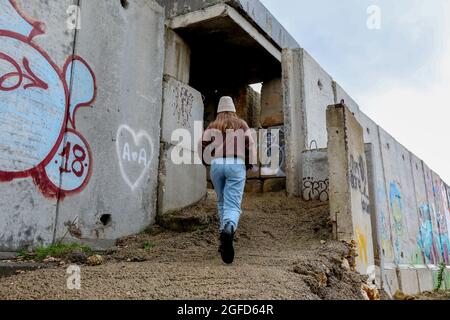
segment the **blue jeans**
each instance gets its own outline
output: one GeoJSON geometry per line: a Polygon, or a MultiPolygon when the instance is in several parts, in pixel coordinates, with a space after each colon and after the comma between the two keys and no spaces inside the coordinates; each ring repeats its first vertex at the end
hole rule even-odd
{"type": "Polygon", "coordinates": [[[245,187],[246,177],[246,168],[245,163],[242,159],[228,158],[216,159],[212,161],[211,170],[211,179],[217,195],[218,201],[218,209],[220,221],[220,232],[224,229],[227,223],[231,222],[234,227],[234,230],[237,230],[241,214],[241,206],[245,187]]]}

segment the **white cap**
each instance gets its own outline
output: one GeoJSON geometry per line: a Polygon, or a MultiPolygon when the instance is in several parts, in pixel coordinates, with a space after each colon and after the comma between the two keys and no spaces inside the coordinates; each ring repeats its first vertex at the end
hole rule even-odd
{"type": "Polygon", "coordinates": [[[232,98],[228,96],[225,96],[220,99],[220,100],[218,108],[218,113],[228,112],[232,112],[236,113],[236,108],[235,106],[232,98]]]}

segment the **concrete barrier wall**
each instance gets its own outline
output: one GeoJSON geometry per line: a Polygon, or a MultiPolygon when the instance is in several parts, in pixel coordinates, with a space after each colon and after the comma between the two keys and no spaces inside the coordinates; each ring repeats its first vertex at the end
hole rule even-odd
{"type": "Polygon", "coordinates": [[[80,8],[82,27],[77,36],[74,52],[89,61],[97,79],[97,99],[93,108],[79,111],[81,120],[76,127],[84,132],[91,146],[93,161],[92,177],[85,191],[77,197],[67,199],[60,203],[57,238],[61,238],[67,229],[67,224],[76,219],[83,239],[113,239],[141,231],[155,219],[156,211],[160,130],[162,79],[164,52],[164,14],[162,8],[153,2],[143,0],[133,1],[126,10],[117,2],[103,1],[83,1],[80,8]]]}
{"type": "Polygon", "coordinates": [[[282,84],[281,79],[272,79],[263,83],[261,94],[261,104],[260,121],[262,127],[267,128],[275,126],[279,126],[284,124],[283,105],[282,84]]]}
{"type": "MultiPolygon", "coordinates": [[[[438,175],[428,168],[424,163],[364,114],[356,103],[338,84],[333,83],[336,103],[344,100],[363,128],[366,146],[366,152],[371,182],[371,202],[370,209],[372,217],[373,240],[376,245],[374,249],[375,260],[380,270],[377,281],[382,284],[388,293],[393,294],[399,289],[407,293],[413,293],[429,290],[437,285],[437,279],[438,265],[444,262],[448,265],[449,245],[449,203],[448,188],[438,175]]],[[[306,111],[310,122],[313,113],[306,111]]],[[[448,281],[448,275],[444,272],[444,283],[448,281]]],[[[317,125],[314,130],[322,131],[321,126],[317,125]]],[[[308,137],[313,135],[308,131],[308,137]]],[[[322,121],[317,118],[318,123],[322,121]]]]}
{"type": "Polygon", "coordinates": [[[173,78],[166,75],[164,79],[161,150],[162,154],[160,162],[159,183],[159,215],[182,209],[199,201],[206,195],[207,187],[207,176],[206,169],[201,163],[198,153],[196,139],[200,140],[203,128],[202,124],[203,120],[204,107],[201,94],[189,86],[173,78]],[[201,125],[195,126],[196,122],[201,125]]]}
{"type": "MultiPolygon", "coordinates": [[[[333,81],[333,86],[335,101],[336,104],[342,102],[342,99],[345,103],[345,104],[349,109],[356,117],[358,120],[363,126],[364,122],[360,121],[360,108],[359,106],[353,99],[337,82],[333,81]]],[[[365,117],[367,121],[366,121],[369,126],[371,126],[370,122],[374,122],[368,118],[364,115],[361,117],[365,117]]],[[[366,138],[366,131],[364,134],[366,138]]]]}
{"type": "Polygon", "coordinates": [[[327,106],[334,104],[335,99],[333,89],[333,80],[319,64],[303,49],[303,65],[304,107],[306,118],[306,143],[309,147],[313,141],[317,143],[317,148],[327,148],[326,114],[326,110],[327,106]]]}
{"type": "Polygon", "coordinates": [[[46,193],[46,179],[41,179],[49,157],[53,157],[55,153],[54,146],[61,143],[65,124],[66,101],[68,94],[66,89],[72,75],[62,75],[64,67],[73,51],[75,31],[67,30],[65,11],[75,2],[69,0],[52,3],[37,1],[17,1],[14,5],[11,1],[0,0],[0,51],[4,57],[0,58],[0,76],[13,71],[23,76],[18,80],[13,78],[0,84],[0,251],[15,249],[28,246],[49,244],[53,241],[56,219],[57,197],[46,193]],[[45,22],[45,33],[43,24],[33,27],[34,20],[45,22]],[[42,89],[46,86],[50,87],[46,92],[42,89]],[[25,58],[28,66],[23,65],[25,58]]]}
{"type": "MultiPolygon", "coordinates": [[[[380,137],[386,189],[388,193],[388,202],[390,226],[390,233],[385,233],[383,225],[377,225],[378,234],[387,234],[391,236],[392,240],[394,263],[398,270],[400,288],[406,293],[414,294],[420,291],[425,291],[435,287],[437,283],[436,279],[437,265],[444,263],[448,264],[448,225],[445,216],[448,209],[445,185],[439,177],[433,172],[419,159],[407,150],[386,132],[380,128],[380,137]]],[[[384,254],[382,268],[391,269],[389,256],[384,254]]],[[[387,246],[383,246],[381,250],[385,250],[387,246]]],[[[380,215],[377,220],[382,220],[380,215]]]]}
{"type": "Polygon", "coordinates": [[[180,81],[185,84],[189,84],[190,76],[191,56],[191,52],[190,48],[186,42],[175,32],[169,28],[166,27],[165,34],[165,53],[164,74],[168,75],[180,81]]]}
{"type": "Polygon", "coordinates": [[[382,154],[385,171],[385,185],[388,192],[388,197],[391,225],[391,234],[393,239],[394,255],[394,261],[398,264],[412,264],[412,262],[417,260],[417,255],[412,253],[416,247],[417,237],[414,233],[418,231],[418,222],[416,210],[416,204],[409,152],[399,144],[388,134],[380,128],[380,140],[382,147],[382,154]]]}
{"type": "Polygon", "coordinates": [[[258,26],[267,36],[281,48],[299,48],[299,43],[294,39],[265,7],[260,1],[250,0],[157,0],[166,10],[167,17],[172,17],[207,8],[219,4],[227,4],[235,8],[245,16],[248,16],[254,24],[258,26]]]}
{"type": "Polygon", "coordinates": [[[2,113],[2,122],[16,120],[21,129],[8,130],[11,138],[20,148],[12,149],[2,132],[0,179],[1,194],[0,249],[10,250],[48,244],[58,239],[94,241],[98,243],[140,231],[154,220],[156,213],[156,198],[160,132],[162,77],[164,53],[164,13],[161,7],[150,1],[135,1],[125,10],[118,1],[83,1],[80,8],[72,7],[73,1],[44,2],[40,1],[17,1],[1,0],[0,5],[0,31],[0,42],[0,51],[9,57],[0,61],[0,71],[8,71],[17,65],[11,61],[18,61],[24,83],[16,84],[13,79],[1,84],[1,102],[10,101],[15,103],[0,105],[8,113],[2,113]],[[41,21],[48,26],[44,28],[31,19],[41,21]]]}
{"type": "MultiPolygon", "coordinates": [[[[156,213],[158,174],[160,179],[159,200],[163,212],[181,208],[200,199],[206,188],[206,173],[202,166],[192,170],[172,165],[170,154],[175,148],[169,136],[176,127],[192,131],[192,121],[203,118],[203,105],[199,93],[189,87],[189,48],[176,34],[164,31],[164,10],[153,1],[135,0],[126,9],[117,1],[49,1],[0,0],[0,74],[11,74],[0,81],[0,194],[0,251],[50,244],[58,239],[100,242],[138,232],[154,221],[156,213]],[[175,199],[185,181],[196,181],[191,193],[175,199]],[[163,95],[163,65],[166,58],[165,73],[177,79],[167,78],[163,95]],[[165,100],[161,132],[162,96],[165,100]]],[[[398,289],[413,293],[436,285],[439,263],[450,264],[450,189],[434,172],[362,112],[357,104],[304,49],[283,51],[282,93],[287,152],[286,160],[287,184],[290,194],[301,195],[304,176],[325,180],[324,169],[312,153],[301,154],[312,145],[323,149],[328,143],[325,108],[344,99],[350,111],[362,126],[365,149],[347,159],[349,168],[367,170],[365,177],[347,171],[350,181],[364,180],[364,188],[350,191],[351,207],[359,213],[351,223],[361,223],[359,242],[377,243],[373,257],[381,267],[381,280],[388,292],[393,293],[398,289]],[[369,201],[364,201],[366,181],[369,176],[372,182],[368,187],[371,192],[369,201]],[[375,235],[367,229],[369,212],[375,235]],[[363,165],[358,159],[366,155],[363,165]]],[[[230,3],[261,29],[281,48],[296,47],[296,43],[259,3],[251,1],[162,1],[170,17],[219,3],[230,3]]],[[[196,156],[194,144],[180,146],[192,159],[196,156]]],[[[450,289],[450,274],[447,270],[443,283],[450,289]]],[[[372,254],[361,249],[361,257],[372,260],[372,254]]]]}
{"type": "MultiPolygon", "coordinates": [[[[338,84],[333,83],[335,102],[345,101],[350,111],[362,126],[366,151],[367,164],[370,181],[370,209],[374,248],[374,258],[379,269],[377,282],[382,285],[388,293],[393,294],[400,289],[406,293],[415,293],[434,289],[437,284],[438,265],[444,262],[448,265],[449,245],[449,203],[448,188],[438,175],[428,168],[424,163],[364,114],[356,103],[338,84]]],[[[321,174],[321,170],[313,167],[313,173],[309,172],[310,167],[304,157],[303,164],[303,178],[316,174],[321,174]]],[[[317,116],[316,120],[319,125],[307,128],[320,131],[316,133],[307,132],[308,139],[315,135],[319,137],[322,131],[321,120],[317,116]]],[[[309,122],[315,113],[308,111],[308,106],[304,105],[309,122]]],[[[444,272],[444,283],[448,282],[448,274],[444,272]]]]}
{"type": "Polygon", "coordinates": [[[338,240],[350,242],[354,241],[356,245],[356,269],[362,274],[370,274],[375,263],[374,259],[370,204],[368,173],[363,133],[363,129],[349,109],[342,105],[328,106],[327,114],[329,170],[330,178],[330,211],[335,235],[338,240]]]}
{"type": "Polygon", "coordinates": [[[303,151],[313,148],[327,148],[326,106],[335,104],[335,91],[332,79],[314,59],[303,49],[286,50],[282,53],[282,67],[283,71],[282,80],[284,122],[286,132],[287,176],[287,190],[290,195],[301,196],[303,179],[301,176],[303,172],[302,155],[303,151]]]}

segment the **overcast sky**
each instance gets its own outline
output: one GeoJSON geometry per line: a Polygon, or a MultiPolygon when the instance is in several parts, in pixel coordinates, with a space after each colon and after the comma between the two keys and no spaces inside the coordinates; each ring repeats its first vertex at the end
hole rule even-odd
{"type": "Polygon", "coordinates": [[[405,146],[422,159],[450,185],[450,127],[450,0],[313,0],[261,0],[266,6],[293,36],[358,103],[361,109],[405,146]],[[366,22],[373,16],[367,13],[369,7],[375,5],[380,8],[381,18],[381,29],[369,29],[366,22]]]}

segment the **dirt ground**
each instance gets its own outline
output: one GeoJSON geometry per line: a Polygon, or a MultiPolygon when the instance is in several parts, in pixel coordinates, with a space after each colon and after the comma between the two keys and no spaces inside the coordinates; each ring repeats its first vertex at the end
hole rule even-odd
{"type": "Polygon", "coordinates": [[[423,293],[414,297],[416,301],[417,300],[450,300],[450,292],[425,292],[427,293],[423,293]]]}
{"type": "Polygon", "coordinates": [[[223,264],[217,251],[218,247],[217,221],[214,194],[210,191],[207,198],[196,206],[160,222],[165,228],[157,226],[145,233],[119,241],[117,250],[107,253],[105,263],[97,267],[83,266],[81,270],[81,291],[71,291],[67,289],[66,265],[51,269],[39,270],[0,279],[0,299],[257,299],[286,299],[290,300],[307,299],[364,299],[361,287],[365,279],[341,264],[350,251],[346,244],[332,241],[328,217],[329,208],[326,204],[289,199],[284,194],[246,195],[243,206],[243,214],[236,242],[236,262],[229,267],[223,264]]]}

